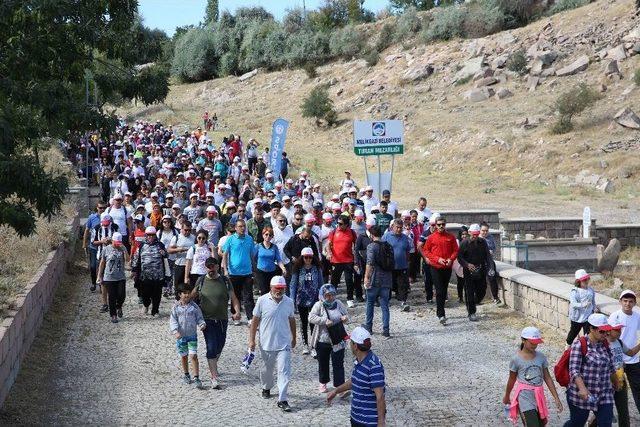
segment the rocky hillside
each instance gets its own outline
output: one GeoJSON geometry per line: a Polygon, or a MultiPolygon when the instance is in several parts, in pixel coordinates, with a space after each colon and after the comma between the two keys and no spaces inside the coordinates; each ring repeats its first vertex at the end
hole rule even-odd
{"type": "MultiPolygon", "coordinates": [[[[542,19],[526,27],[500,33],[480,39],[456,40],[404,49],[398,45],[386,49],[377,65],[369,67],[364,60],[332,63],[318,68],[318,77],[310,80],[302,70],[267,73],[260,70],[249,78],[231,77],[188,85],[174,84],[165,105],[142,108],[129,107],[120,111],[132,118],[159,119],[178,126],[195,125],[205,109],[218,114],[225,133],[236,132],[268,144],[271,122],[281,116],[291,121],[286,148],[298,169],[308,170],[330,187],[335,187],[345,168],[351,169],[360,184],[364,181],[363,161],[352,153],[351,120],[399,118],[405,121],[406,153],[395,160],[394,197],[407,206],[419,195],[427,195],[435,208],[497,208],[506,216],[545,215],[578,216],[587,204],[600,222],[640,222],[640,118],[640,89],[634,84],[633,75],[640,67],[640,19],[634,15],[634,0],[601,0],[584,7],[542,19]],[[592,107],[573,119],[575,129],[567,134],[555,135],[549,130],[556,119],[552,108],[559,95],[583,82],[603,95],[592,107]],[[300,105],[304,96],[317,84],[327,83],[341,122],[330,129],[316,128],[313,120],[301,118],[300,105]],[[508,61],[520,51],[525,53],[527,62],[522,74],[507,70],[508,61]]],[[[390,169],[390,162],[385,158],[383,168],[390,169]]]]}

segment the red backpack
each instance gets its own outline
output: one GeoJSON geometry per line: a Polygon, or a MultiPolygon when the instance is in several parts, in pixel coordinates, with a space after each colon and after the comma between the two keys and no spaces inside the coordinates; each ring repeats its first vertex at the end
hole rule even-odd
{"type": "MultiPolygon", "coordinates": [[[[571,350],[571,346],[564,351],[564,352],[554,367],[554,375],[558,384],[563,387],[567,388],[570,382],[569,363],[570,356],[571,350]]],[[[587,354],[588,351],[586,337],[582,336],[578,339],[580,340],[582,357],[584,358],[587,354]]],[[[603,343],[608,352],[609,350],[608,340],[605,339],[603,343]]]]}

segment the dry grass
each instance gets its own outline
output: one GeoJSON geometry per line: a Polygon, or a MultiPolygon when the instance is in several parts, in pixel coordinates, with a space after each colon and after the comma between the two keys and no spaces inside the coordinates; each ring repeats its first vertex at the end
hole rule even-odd
{"type": "MultiPolygon", "coordinates": [[[[14,297],[21,292],[34,274],[40,267],[51,250],[57,247],[60,243],[69,238],[66,225],[75,215],[77,211],[77,204],[74,197],[69,196],[62,207],[61,212],[49,221],[45,218],[38,218],[36,233],[28,238],[21,238],[10,228],[6,226],[0,226],[0,318],[4,316],[6,310],[10,308],[14,297]]],[[[69,175],[72,184],[74,179],[73,171],[59,163],[63,160],[62,154],[55,147],[41,154],[46,170],[51,171],[58,171],[69,175]]]]}
{"type": "Polygon", "coordinates": [[[629,247],[622,252],[617,266],[613,275],[609,277],[604,277],[594,282],[593,285],[596,290],[604,293],[615,298],[619,295],[620,291],[624,289],[631,289],[640,294],[640,264],[640,248],[634,247],[629,247]],[[622,280],[622,286],[616,286],[616,279],[622,280]]]}

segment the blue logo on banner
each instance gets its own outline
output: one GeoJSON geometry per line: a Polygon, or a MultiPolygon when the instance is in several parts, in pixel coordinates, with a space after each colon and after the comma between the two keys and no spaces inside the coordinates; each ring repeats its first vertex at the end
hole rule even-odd
{"type": "Polygon", "coordinates": [[[282,159],[282,153],[284,150],[286,135],[289,126],[289,122],[280,118],[275,120],[272,127],[272,136],[269,161],[269,167],[277,181],[280,178],[282,159]]]}
{"type": "Polygon", "coordinates": [[[380,137],[381,136],[385,136],[386,132],[385,123],[383,122],[373,122],[372,127],[372,135],[380,137]]]}

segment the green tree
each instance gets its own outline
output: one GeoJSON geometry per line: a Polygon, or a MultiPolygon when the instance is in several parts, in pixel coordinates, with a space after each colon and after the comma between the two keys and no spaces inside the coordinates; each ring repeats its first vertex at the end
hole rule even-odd
{"type": "Polygon", "coordinates": [[[205,11],[205,15],[204,24],[206,25],[212,22],[217,22],[219,15],[219,0],[207,0],[207,5],[205,11]]]}
{"type": "Polygon", "coordinates": [[[573,128],[572,118],[581,113],[602,97],[597,91],[590,88],[584,83],[580,83],[578,86],[561,94],[556,101],[554,105],[554,109],[558,114],[558,121],[554,123],[551,129],[553,133],[559,134],[571,131],[573,128]]]}
{"type": "MultiPolygon", "coordinates": [[[[134,29],[136,22],[137,2],[128,0],[45,1],[0,1],[0,224],[11,226],[21,237],[34,233],[37,216],[51,217],[60,210],[69,184],[64,176],[46,172],[39,161],[39,147],[43,136],[58,138],[66,137],[70,133],[115,126],[115,118],[105,113],[100,106],[85,106],[84,97],[85,75],[96,73],[102,67],[101,75],[110,78],[96,79],[99,92],[127,92],[127,96],[139,96],[140,82],[152,76],[141,77],[134,67],[139,55],[135,45],[137,39],[134,29]]],[[[146,93],[144,102],[162,100],[146,93]]],[[[154,75],[155,84],[166,85],[166,81],[154,75]]]]}
{"type": "Polygon", "coordinates": [[[303,117],[310,117],[315,118],[316,125],[319,127],[323,119],[329,126],[337,121],[337,114],[334,109],[332,100],[329,98],[328,89],[325,85],[320,85],[315,87],[303,101],[301,108],[303,117]]]}
{"type": "MultiPolygon", "coordinates": [[[[393,9],[399,11],[403,11],[411,7],[422,11],[431,9],[436,7],[436,2],[433,0],[390,0],[390,4],[393,9]]],[[[447,6],[457,2],[454,0],[441,0],[437,6],[447,6]]]]}

